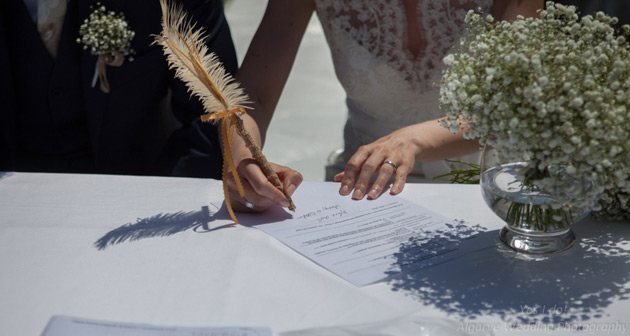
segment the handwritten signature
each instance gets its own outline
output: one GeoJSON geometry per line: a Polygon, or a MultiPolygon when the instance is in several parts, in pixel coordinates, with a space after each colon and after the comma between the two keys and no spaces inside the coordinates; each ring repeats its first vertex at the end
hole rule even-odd
{"type": "Polygon", "coordinates": [[[344,210],[340,209],[340,205],[326,205],[318,209],[304,214],[298,217],[299,218],[309,219],[320,223],[323,221],[342,217],[348,213],[344,210]]]}

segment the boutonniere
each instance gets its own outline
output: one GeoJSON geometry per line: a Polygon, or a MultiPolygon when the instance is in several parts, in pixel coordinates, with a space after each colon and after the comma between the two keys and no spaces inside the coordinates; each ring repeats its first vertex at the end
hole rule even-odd
{"type": "MultiPolygon", "coordinates": [[[[77,43],[82,43],[84,51],[89,49],[91,54],[98,56],[92,86],[94,87],[98,78],[100,82],[100,89],[107,94],[110,90],[106,74],[106,67],[109,65],[118,67],[122,65],[126,56],[134,53],[130,43],[136,33],[130,27],[123,14],[113,11],[109,11],[99,2],[93,10],[89,17],[84,20],[79,29],[80,36],[77,40],[77,43]]],[[[134,61],[130,56],[129,60],[134,61]]]]}

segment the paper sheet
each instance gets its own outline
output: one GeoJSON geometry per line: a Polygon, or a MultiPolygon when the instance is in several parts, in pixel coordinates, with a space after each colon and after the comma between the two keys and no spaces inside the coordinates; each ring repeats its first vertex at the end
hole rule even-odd
{"type": "Polygon", "coordinates": [[[242,224],[251,225],[271,235],[316,263],[358,286],[368,285],[405,272],[410,272],[454,258],[471,250],[489,247],[493,242],[472,241],[479,234],[479,228],[447,218],[409,201],[400,196],[383,195],[376,200],[366,200],[356,201],[338,194],[338,184],[305,182],[293,197],[298,209],[290,216],[280,216],[277,209],[267,213],[251,215],[238,214],[242,224]]]}
{"type": "Polygon", "coordinates": [[[270,328],[260,327],[172,327],[143,324],[102,321],[80,318],[61,316],[53,316],[42,336],[110,336],[114,335],[119,336],[277,336],[270,328]]]}

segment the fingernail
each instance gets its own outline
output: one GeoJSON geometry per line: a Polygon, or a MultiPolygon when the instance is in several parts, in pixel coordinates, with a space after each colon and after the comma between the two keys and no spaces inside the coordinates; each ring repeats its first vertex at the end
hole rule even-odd
{"type": "Polygon", "coordinates": [[[349,187],[347,185],[343,185],[340,190],[340,194],[343,195],[347,195],[349,192],[349,187]]]}
{"type": "Polygon", "coordinates": [[[361,199],[363,195],[361,189],[355,189],[354,194],[353,192],[352,198],[356,200],[360,200],[361,199]]]}
{"type": "Polygon", "coordinates": [[[286,200],[282,200],[284,201],[281,201],[279,205],[282,207],[286,207],[285,208],[290,206],[290,203],[286,200]]]}
{"type": "Polygon", "coordinates": [[[392,195],[396,195],[400,192],[398,188],[397,187],[393,187],[390,191],[391,196],[392,195]]]}
{"type": "Polygon", "coordinates": [[[378,195],[378,190],[376,189],[374,189],[368,193],[368,199],[376,199],[378,195]]]}
{"type": "Polygon", "coordinates": [[[292,195],[296,189],[297,188],[294,184],[290,184],[287,188],[287,193],[290,195],[292,195]]]}

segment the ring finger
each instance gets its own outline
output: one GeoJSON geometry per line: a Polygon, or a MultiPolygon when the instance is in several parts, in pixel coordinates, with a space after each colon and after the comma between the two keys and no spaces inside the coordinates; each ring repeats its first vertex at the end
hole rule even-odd
{"type": "Polygon", "coordinates": [[[367,191],[372,177],[383,162],[385,160],[385,156],[379,153],[373,153],[364,163],[361,168],[359,176],[355,185],[355,190],[352,196],[354,200],[362,199],[367,191]]]}
{"type": "Polygon", "coordinates": [[[396,170],[395,171],[394,165],[384,162],[379,170],[378,176],[372,185],[370,191],[367,195],[368,199],[374,199],[378,198],[396,170]]]}

